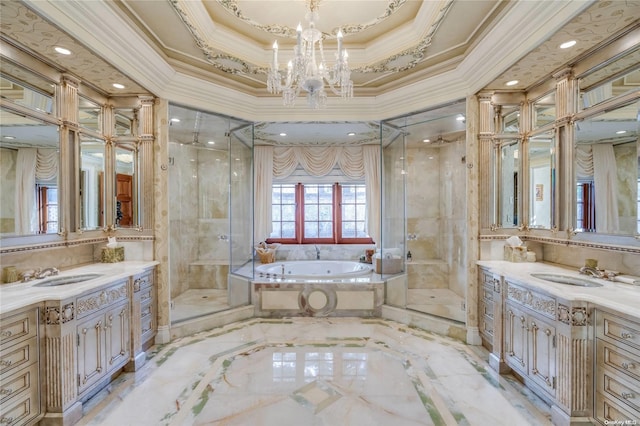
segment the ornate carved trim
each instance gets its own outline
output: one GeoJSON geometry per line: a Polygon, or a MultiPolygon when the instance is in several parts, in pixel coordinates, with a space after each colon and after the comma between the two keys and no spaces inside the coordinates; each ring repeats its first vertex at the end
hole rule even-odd
{"type": "MultiPolygon", "coordinates": [[[[583,241],[578,241],[570,239],[566,239],[550,237],[526,235],[518,235],[524,241],[534,241],[543,243],[559,245],[571,247],[571,246],[612,251],[640,254],[640,247],[626,246],[583,241]]],[[[508,234],[501,235],[488,234],[490,235],[479,235],[479,241],[504,240],[512,236],[508,234]]]]}
{"type": "Polygon", "coordinates": [[[555,300],[543,297],[528,290],[524,289],[508,284],[507,291],[507,298],[525,306],[548,317],[555,319],[556,317],[556,304],[555,300]]]}
{"type": "Polygon", "coordinates": [[[96,295],[85,298],[78,301],[77,311],[79,316],[86,313],[99,310],[119,300],[127,300],[127,283],[122,284],[122,285],[105,290],[96,295]]]}
{"type": "Polygon", "coordinates": [[[557,311],[557,320],[565,324],[569,325],[571,321],[571,317],[569,307],[566,306],[561,304],[558,304],[557,311]]]}

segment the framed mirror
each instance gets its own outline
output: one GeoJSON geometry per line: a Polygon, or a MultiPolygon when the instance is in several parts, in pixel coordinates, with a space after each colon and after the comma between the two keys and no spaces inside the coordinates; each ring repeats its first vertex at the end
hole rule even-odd
{"type": "Polygon", "coordinates": [[[533,124],[532,128],[535,129],[543,127],[554,122],[556,118],[556,95],[554,91],[535,100],[532,105],[533,117],[533,124]]]}
{"type": "Polygon", "coordinates": [[[80,95],[79,98],[79,114],[78,112],[79,125],[84,128],[101,134],[102,124],[102,107],[95,102],[87,98],[80,95]]]}
{"type": "Polygon", "coordinates": [[[528,140],[527,152],[529,183],[528,191],[529,219],[528,228],[552,229],[553,225],[552,221],[553,213],[553,205],[555,197],[555,178],[554,159],[555,147],[554,132],[546,132],[530,137],[528,140]]]}
{"type": "Polygon", "coordinates": [[[137,201],[138,194],[137,175],[137,153],[135,146],[123,145],[117,145],[115,149],[115,203],[114,222],[117,227],[135,227],[138,223],[137,207],[139,203],[137,201]]]}
{"type": "Polygon", "coordinates": [[[640,48],[636,48],[620,57],[603,67],[583,77],[579,78],[580,96],[580,101],[579,105],[581,110],[585,110],[596,106],[610,99],[621,96],[637,90],[640,85],[640,48]]]}
{"type": "Polygon", "coordinates": [[[575,123],[575,162],[576,186],[575,227],[577,231],[631,236],[640,234],[639,195],[640,186],[639,127],[640,101],[636,100],[608,111],[603,111],[575,123]]]}
{"type": "Polygon", "coordinates": [[[499,151],[497,200],[498,222],[500,227],[505,228],[513,228],[519,226],[519,195],[521,174],[520,171],[520,141],[517,139],[510,139],[500,142],[499,151]]]}
{"type": "Polygon", "coordinates": [[[59,165],[60,159],[58,126],[20,114],[15,113],[5,108],[0,108],[0,235],[4,237],[52,233],[57,233],[59,229],[58,191],[59,187],[59,165]]]}
{"type": "Polygon", "coordinates": [[[80,148],[79,193],[80,206],[79,210],[80,218],[80,229],[85,230],[93,230],[101,228],[105,226],[104,214],[105,198],[105,144],[104,140],[83,135],[80,135],[80,148]]]}
{"type": "Polygon", "coordinates": [[[520,105],[506,105],[501,107],[501,127],[500,132],[504,134],[516,134],[520,132],[520,105]]]}
{"type": "Polygon", "coordinates": [[[137,133],[137,111],[132,108],[118,108],[114,110],[114,117],[113,122],[114,126],[113,131],[113,135],[120,137],[135,136],[137,133]]]}

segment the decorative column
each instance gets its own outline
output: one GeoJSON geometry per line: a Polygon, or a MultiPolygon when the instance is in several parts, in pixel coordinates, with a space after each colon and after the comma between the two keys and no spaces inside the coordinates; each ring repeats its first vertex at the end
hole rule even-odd
{"type": "MultiPolygon", "coordinates": [[[[158,323],[158,332],[156,336],[156,344],[167,343],[171,340],[170,333],[170,293],[169,270],[169,248],[170,232],[169,223],[168,170],[169,164],[168,147],[169,123],[168,119],[169,109],[168,100],[158,100],[154,109],[155,120],[154,121],[156,138],[153,142],[153,165],[158,172],[153,176],[153,188],[154,200],[153,204],[155,242],[154,247],[154,258],[160,262],[157,268],[157,281],[158,311],[157,315],[158,323]]],[[[141,113],[141,122],[145,121],[141,113]]]]}
{"type": "MultiPolygon", "coordinates": [[[[488,200],[488,202],[479,203],[478,209],[479,225],[479,229],[488,229],[495,221],[495,202],[493,202],[495,195],[492,185],[493,181],[492,176],[491,158],[493,154],[494,121],[492,100],[493,92],[482,92],[478,94],[478,120],[476,129],[478,137],[478,157],[477,159],[478,169],[477,173],[479,193],[479,200],[488,200]]],[[[470,133],[469,127],[466,133],[470,133]]]]}
{"type": "Polygon", "coordinates": [[[579,94],[578,83],[573,74],[573,69],[567,68],[553,75],[556,80],[557,142],[556,169],[558,186],[557,190],[558,198],[555,211],[555,222],[559,230],[568,230],[573,229],[575,222],[575,214],[576,196],[574,170],[574,128],[573,117],[577,111],[577,107],[579,94]]]}
{"type": "Polygon", "coordinates": [[[467,333],[466,340],[468,344],[481,345],[482,341],[479,331],[478,306],[478,283],[476,262],[479,258],[479,236],[480,232],[479,219],[480,201],[485,189],[481,177],[486,165],[484,158],[480,159],[478,154],[484,142],[482,138],[478,136],[485,127],[481,124],[486,117],[482,114],[486,107],[486,98],[471,96],[466,99],[466,151],[465,160],[467,169],[466,178],[467,196],[466,200],[467,208],[466,218],[467,230],[467,238],[466,242],[467,252],[467,260],[466,325],[467,333]]]}
{"type": "Polygon", "coordinates": [[[58,198],[60,219],[60,234],[66,238],[67,234],[75,231],[79,224],[80,204],[77,199],[80,190],[78,176],[79,164],[78,151],[78,114],[79,106],[78,89],[80,82],[75,78],[68,75],[63,75],[60,82],[56,87],[56,109],[63,122],[59,130],[60,150],[59,184],[61,188],[69,188],[69,191],[59,191],[58,198]]]}
{"type": "Polygon", "coordinates": [[[154,115],[154,107],[156,100],[150,96],[140,96],[140,108],[137,115],[138,119],[139,139],[139,145],[138,150],[139,158],[138,163],[140,167],[139,171],[140,175],[139,182],[141,183],[138,209],[139,213],[139,224],[141,228],[149,229],[153,224],[154,212],[154,173],[154,144],[155,138],[154,115]]]}

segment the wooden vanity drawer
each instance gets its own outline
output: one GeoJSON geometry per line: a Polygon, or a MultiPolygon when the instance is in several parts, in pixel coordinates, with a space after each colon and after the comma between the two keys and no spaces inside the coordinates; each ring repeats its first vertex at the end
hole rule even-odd
{"type": "Polygon", "coordinates": [[[33,337],[28,340],[9,347],[1,351],[0,352],[0,375],[2,375],[4,380],[4,375],[10,372],[29,365],[29,364],[37,362],[37,337],[33,337]]]}
{"type": "Polygon", "coordinates": [[[482,288],[482,293],[481,297],[486,301],[484,302],[492,302],[493,300],[493,285],[489,286],[485,285],[482,288]]]}
{"type": "Polygon", "coordinates": [[[598,310],[596,320],[596,329],[597,337],[610,339],[640,350],[640,323],[605,312],[598,310]]]}
{"type": "Polygon", "coordinates": [[[0,425],[26,425],[32,423],[34,419],[40,415],[40,409],[39,390],[37,386],[33,386],[26,391],[20,393],[2,403],[2,408],[0,414],[0,425]]]}
{"type": "Polygon", "coordinates": [[[620,377],[615,373],[603,368],[597,376],[597,391],[618,402],[627,405],[631,408],[640,411],[640,381],[631,381],[620,377]]]}
{"type": "Polygon", "coordinates": [[[484,316],[480,319],[482,323],[481,327],[485,334],[486,334],[492,337],[494,334],[494,323],[493,318],[488,318],[484,316]]]}
{"type": "Polygon", "coordinates": [[[600,339],[596,339],[596,369],[603,367],[611,368],[620,373],[620,375],[633,383],[640,381],[640,355],[614,346],[600,339]]]}
{"type": "Polygon", "coordinates": [[[7,317],[2,319],[2,328],[0,332],[0,351],[3,351],[10,346],[21,340],[25,340],[32,337],[36,336],[37,332],[37,317],[38,309],[31,309],[31,310],[7,317]]]}
{"type": "Polygon", "coordinates": [[[492,321],[493,321],[494,317],[494,306],[492,301],[484,301],[483,305],[482,303],[482,308],[481,315],[492,321]]]}
{"type": "Polygon", "coordinates": [[[126,302],[129,300],[128,291],[128,279],[127,279],[109,287],[77,298],[76,303],[77,319],[86,317],[118,303],[126,302]]]}
{"type": "Polygon", "coordinates": [[[640,418],[640,412],[626,407],[624,407],[614,401],[610,400],[599,392],[596,392],[595,403],[595,416],[597,420],[606,425],[615,424],[627,424],[631,425],[636,424],[640,418]]]}
{"type": "Polygon", "coordinates": [[[142,291],[146,289],[152,288],[154,283],[153,280],[153,273],[143,273],[133,277],[133,291],[135,292],[142,291]]]}
{"type": "Polygon", "coordinates": [[[38,364],[34,363],[31,366],[21,370],[14,374],[2,379],[0,386],[0,403],[4,406],[5,402],[10,399],[23,392],[28,391],[33,387],[38,388],[38,376],[39,378],[38,364]]]}

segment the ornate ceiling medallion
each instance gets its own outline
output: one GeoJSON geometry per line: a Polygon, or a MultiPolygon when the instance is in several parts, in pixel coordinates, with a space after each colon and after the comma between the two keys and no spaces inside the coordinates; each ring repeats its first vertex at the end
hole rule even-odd
{"type": "MultiPolygon", "coordinates": [[[[241,20],[255,28],[277,36],[292,38],[296,37],[296,29],[288,26],[277,24],[266,24],[257,22],[243,13],[237,0],[217,0],[220,5],[235,17],[241,20]]],[[[341,27],[343,35],[356,34],[382,22],[394,14],[407,0],[388,0],[387,5],[383,12],[370,22],[362,23],[345,24],[341,27]]],[[[321,0],[306,0],[308,8],[316,11],[321,4],[321,0]]],[[[341,28],[333,28],[329,34],[323,33],[324,37],[331,36],[335,36],[341,28]]]]}

